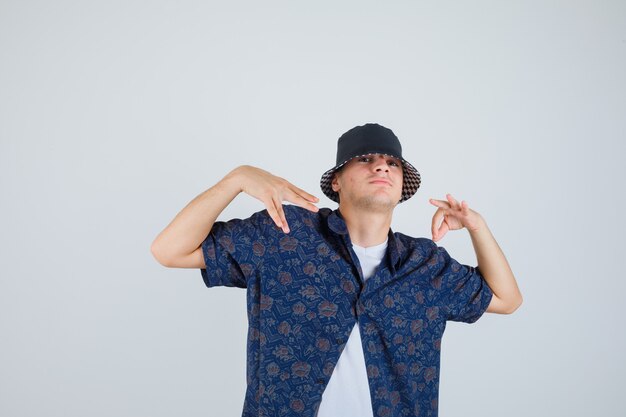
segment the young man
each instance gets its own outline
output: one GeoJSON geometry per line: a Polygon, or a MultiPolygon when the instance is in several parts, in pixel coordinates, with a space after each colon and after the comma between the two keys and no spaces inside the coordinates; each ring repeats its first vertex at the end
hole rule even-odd
{"type": "Polygon", "coordinates": [[[523,301],[512,271],[481,215],[448,194],[446,200],[429,200],[437,209],[432,220],[433,239],[415,238],[390,230],[394,206],[410,198],[420,186],[420,173],[402,157],[400,141],[390,129],[372,123],[350,129],[339,138],[336,165],[321,177],[321,190],[340,206],[335,210],[314,206],[319,199],[279,177],[249,165],[236,168],[214,186],[192,200],[158,236],[151,247],[155,258],[166,267],[199,268],[206,286],[229,286],[247,288],[249,328],[247,346],[247,389],[242,416],[305,416],[309,417],[392,416],[437,416],[438,406],[439,368],[441,340],[447,320],[474,323],[485,311],[504,314],[513,313],[523,301]],[[477,255],[478,267],[461,265],[434,243],[451,230],[467,228],[477,255]],[[266,208],[243,220],[215,221],[219,214],[242,191],[262,201],[266,208]]]}

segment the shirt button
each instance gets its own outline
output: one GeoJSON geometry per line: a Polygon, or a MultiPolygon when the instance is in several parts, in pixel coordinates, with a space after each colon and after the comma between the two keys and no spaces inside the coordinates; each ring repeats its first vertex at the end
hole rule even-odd
{"type": "Polygon", "coordinates": [[[336,341],[337,344],[342,344],[346,341],[345,340],[341,338],[337,338],[336,341]]]}
{"type": "Polygon", "coordinates": [[[318,384],[323,384],[327,381],[324,379],[319,379],[315,382],[318,384]]]}

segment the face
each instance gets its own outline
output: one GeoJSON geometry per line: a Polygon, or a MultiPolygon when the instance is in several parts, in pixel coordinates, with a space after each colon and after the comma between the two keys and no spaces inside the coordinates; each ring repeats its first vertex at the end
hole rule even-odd
{"type": "Polygon", "coordinates": [[[347,204],[372,211],[389,211],[397,205],[401,197],[403,181],[403,169],[400,159],[382,154],[372,154],[354,158],[347,163],[343,167],[335,176],[331,184],[334,191],[339,192],[341,205],[347,204]]]}

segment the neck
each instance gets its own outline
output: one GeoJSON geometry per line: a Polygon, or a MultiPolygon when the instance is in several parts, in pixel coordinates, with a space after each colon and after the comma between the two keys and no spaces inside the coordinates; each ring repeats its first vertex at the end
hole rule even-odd
{"type": "Polygon", "coordinates": [[[368,247],[382,244],[387,238],[391,224],[393,211],[383,212],[376,212],[368,211],[345,205],[340,204],[339,210],[345,221],[352,243],[362,247],[368,247]]]}

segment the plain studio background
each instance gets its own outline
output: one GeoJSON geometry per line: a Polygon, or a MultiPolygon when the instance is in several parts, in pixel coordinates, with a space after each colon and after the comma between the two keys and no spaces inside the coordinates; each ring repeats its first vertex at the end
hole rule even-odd
{"type": "MultiPolygon", "coordinates": [[[[321,198],[320,207],[336,207],[319,189],[320,174],[334,165],[337,137],[355,125],[376,121],[393,129],[403,143],[404,156],[420,170],[424,184],[414,197],[396,208],[392,229],[414,236],[429,237],[434,207],[427,202],[430,197],[443,199],[448,191],[484,216],[511,265],[524,296],[524,305],[510,317],[487,313],[473,325],[449,322],[443,339],[440,396],[440,416],[622,416],[626,411],[622,391],[626,383],[625,336],[623,323],[625,202],[623,192],[626,114],[626,3],[618,1],[533,2],[259,2],[153,1],[1,1],[0,5],[0,155],[1,213],[0,416],[238,416],[244,400],[247,319],[244,289],[204,287],[199,270],[164,268],[149,253],[152,240],[188,202],[240,164],[256,165],[284,178],[321,198]]],[[[451,232],[440,242],[459,262],[475,265],[476,260],[467,230],[451,232]]],[[[219,219],[242,218],[265,208],[260,201],[240,194],[219,219]]]]}

